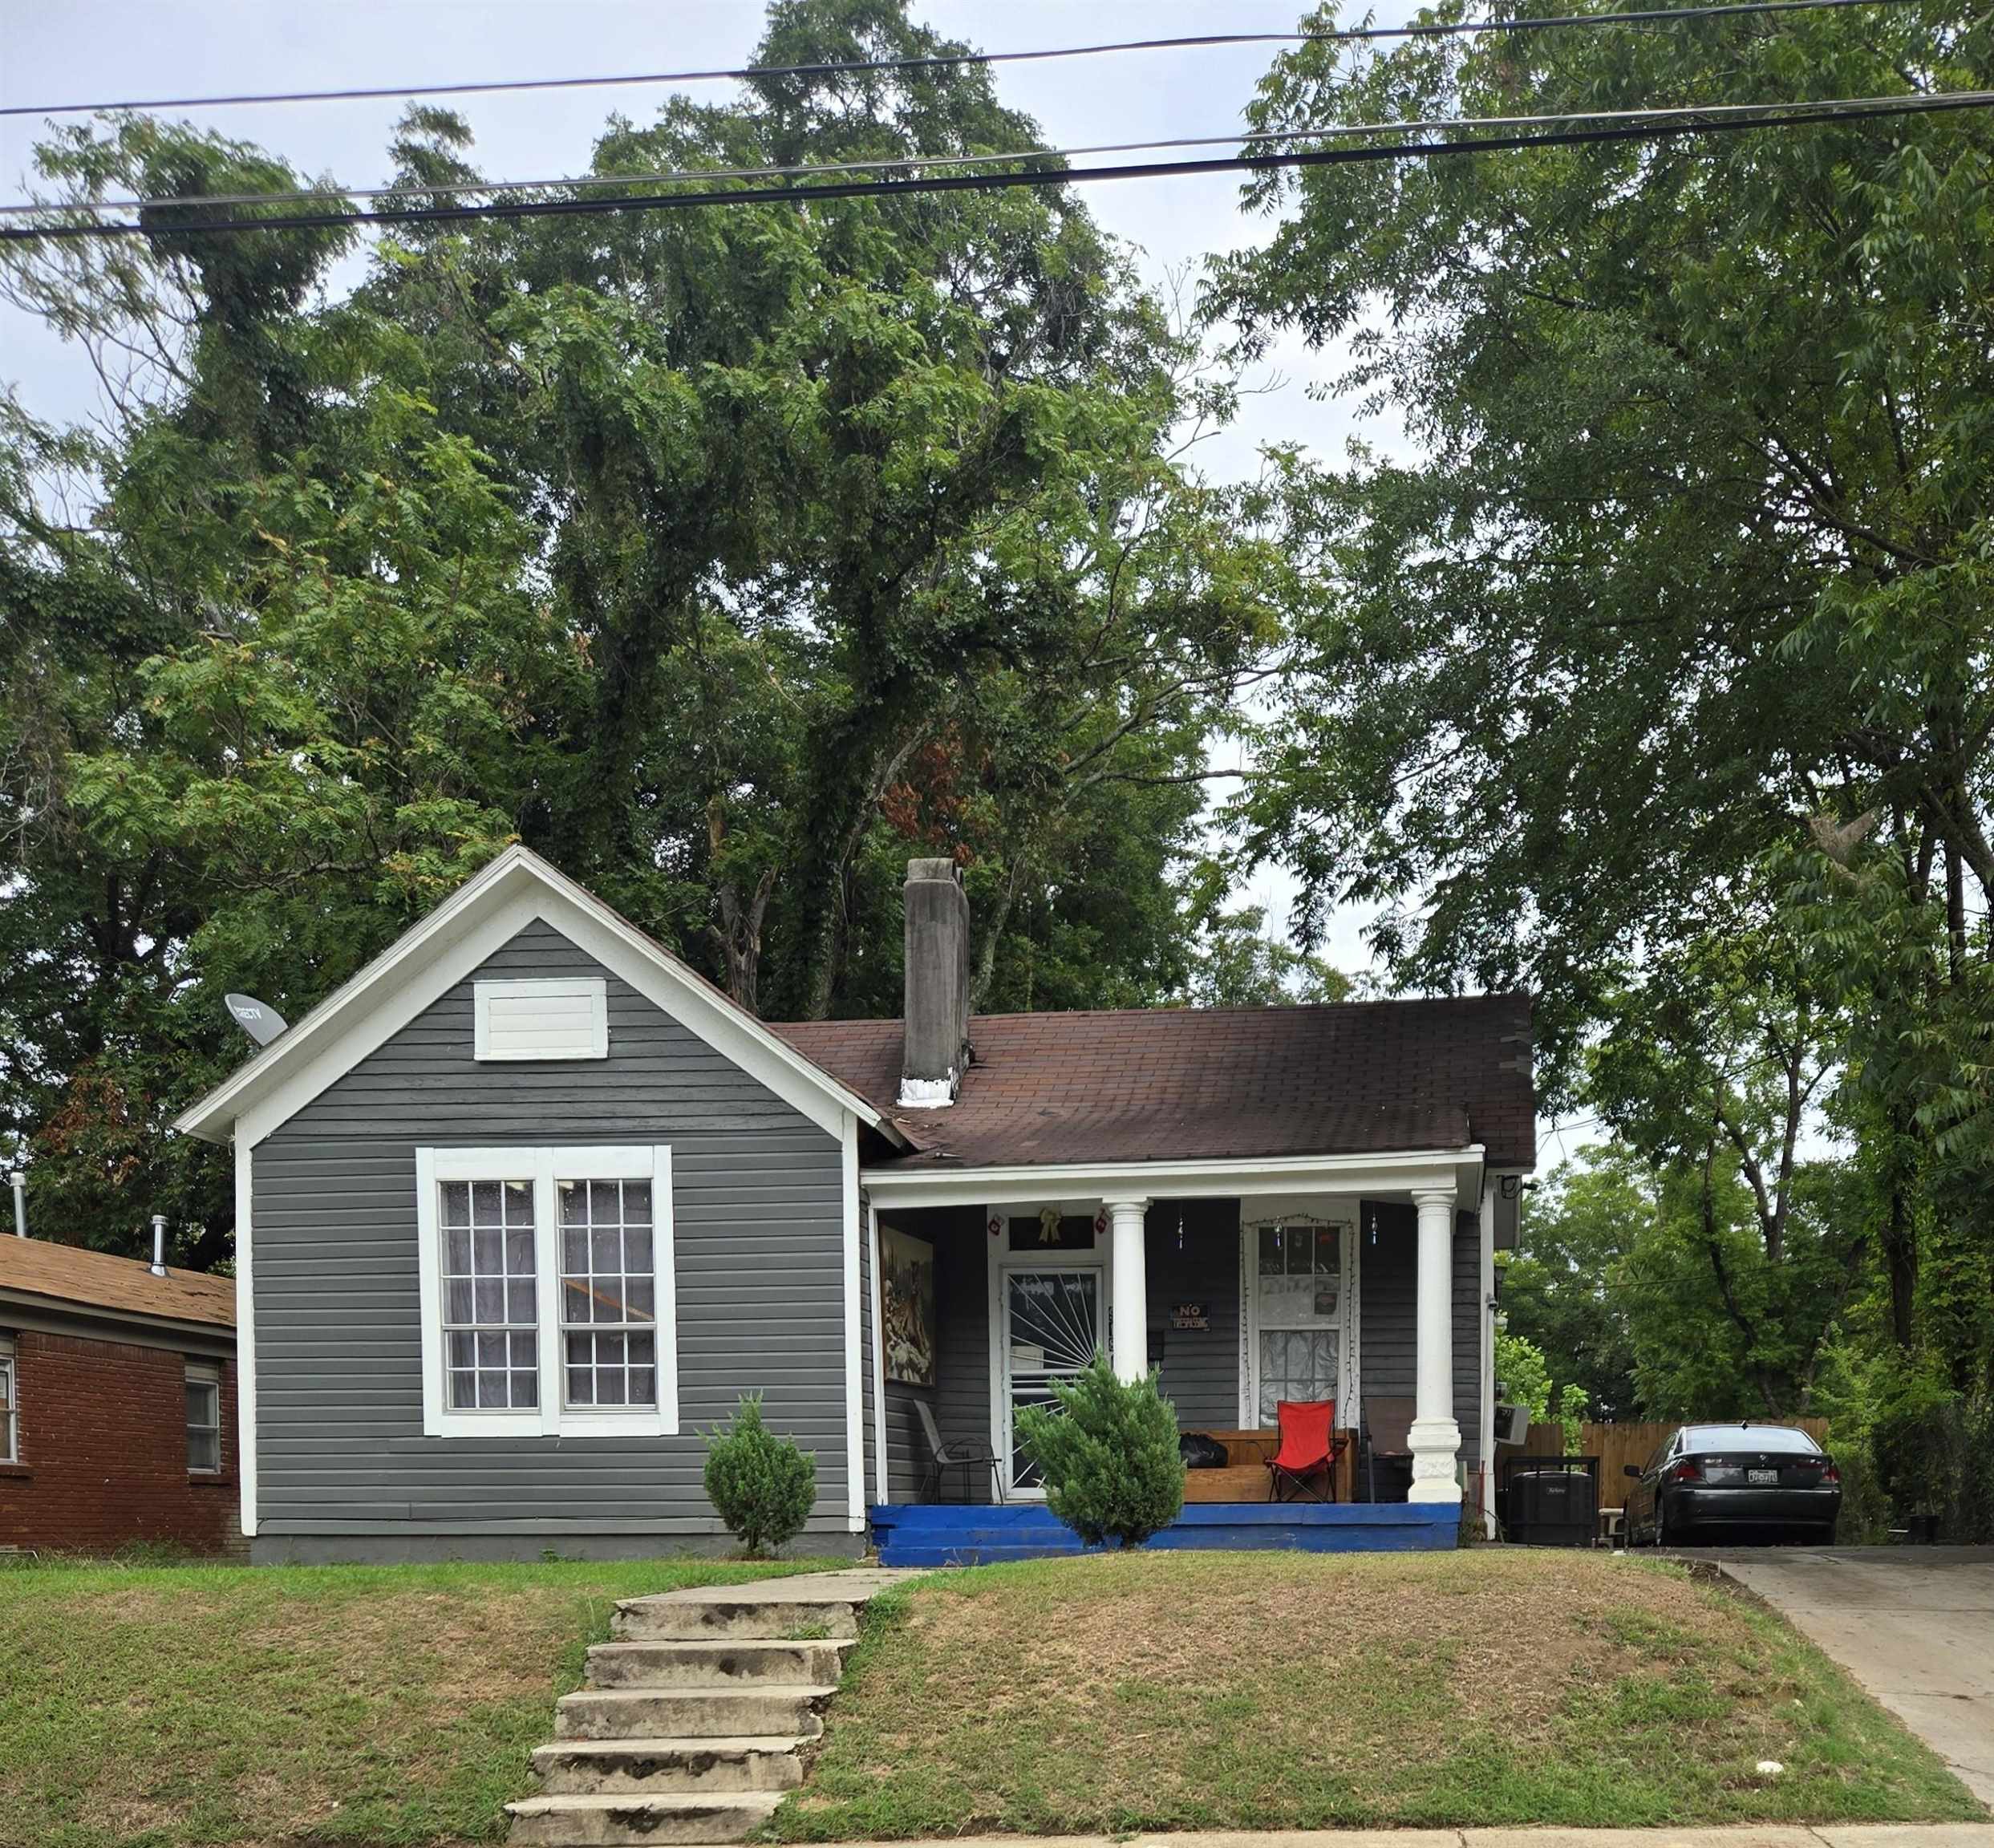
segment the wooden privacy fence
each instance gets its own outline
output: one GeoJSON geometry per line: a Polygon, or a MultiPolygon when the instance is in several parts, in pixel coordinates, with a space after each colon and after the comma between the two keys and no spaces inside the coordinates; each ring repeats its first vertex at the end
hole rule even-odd
{"type": "MultiPolygon", "coordinates": [[[[1623,1465],[1642,1466],[1680,1425],[1695,1420],[1630,1423],[1587,1423],[1581,1424],[1577,1454],[1599,1457],[1599,1505],[1611,1508],[1620,1505],[1625,1485],[1623,1465]]],[[[1496,1453],[1499,1472],[1503,1457],[1516,1455],[1554,1456],[1564,1453],[1565,1433],[1561,1424],[1533,1424],[1520,1450],[1498,1445],[1496,1453]]],[[[1826,1449],[1829,1421],[1820,1417],[1777,1420],[1803,1429],[1826,1449]]]]}

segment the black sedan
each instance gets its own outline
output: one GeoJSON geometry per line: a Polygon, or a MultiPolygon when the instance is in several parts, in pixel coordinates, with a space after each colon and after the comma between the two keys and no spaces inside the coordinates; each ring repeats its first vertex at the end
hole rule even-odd
{"type": "Polygon", "coordinates": [[[1781,1425],[1740,1424],[1680,1426],[1644,1465],[1627,1465],[1624,1523],[1628,1544],[1672,1545],[1729,1538],[1777,1538],[1815,1544],[1832,1543],[1842,1497],[1839,1473],[1833,1461],[1805,1431],[1781,1425]]]}

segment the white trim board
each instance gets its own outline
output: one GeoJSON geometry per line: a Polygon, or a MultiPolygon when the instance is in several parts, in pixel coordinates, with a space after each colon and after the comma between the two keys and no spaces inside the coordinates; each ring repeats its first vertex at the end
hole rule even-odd
{"type": "Polygon", "coordinates": [[[1455,1186],[1459,1198],[1473,1198],[1480,1191],[1483,1147],[1477,1143],[1460,1149],[1088,1165],[937,1169],[913,1164],[867,1169],[861,1180],[884,1207],[896,1208],[1031,1204],[1053,1198],[1095,1202],[1137,1194],[1154,1198],[1238,1198],[1256,1204],[1307,1196],[1397,1194],[1445,1184],[1455,1186]]]}
{"type": "Polygon", "coordinates": [[[850,1533],[863,1534],[867,1521],[865,1470],[861,1268],[861,1214],[857,1119],[846,1117],[841,1137],[842,1199],[841,1229],[844,1343],[847,1524],[850,1533]]]}
{"type": "Polygon", "coordinates": [[[537,856],[518,846],[509,848],[299,1022],[173,1121],[174,1129],[217,1142],[234,1133],[253,1146],[442,997],[532,922],[544,922],[829,1135],[840,1137],[850,1116],[904,1147],[903,1134],[867,1101],[840,1084],[667,951],[537,856]]]}
{"type": "Polygon", "coordinates": [[[235,1235],[234,1245],[237,1315],[236,1343],[240,1526],[245,1538],[253,1538],[257,1533],[257,1359],[253,1287],[252,1219],[253,1195],[251,1147],[239,1137],[234,1145],[235,1235]]]}
{"type": "Polygon", "coordinates": [[[869,1243],[870,1298],[869,1310],[873,1340],[874,1482],[876,1501],[883,1506],[891,1500],[884,1361],[883,1290],[881,1266],[880,1227],[877,1206],[867,1198],[863,1202],[869,1243]]]}

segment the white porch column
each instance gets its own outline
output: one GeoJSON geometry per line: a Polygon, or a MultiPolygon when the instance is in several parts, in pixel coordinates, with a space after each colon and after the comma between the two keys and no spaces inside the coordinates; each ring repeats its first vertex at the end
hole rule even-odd
{"type": "Polygon", "coordinates": [[[1147,1199],[1125,1199],[1104,1202],[1111,1228],[1111,1346],[1115,1373],[1123,1381],[1139,1380],[1147,1372],[1145,1219],[1147,1199]]]}
{"type": "Polygon", "coordinates": [[[1416,1285],[1416,1412],[1408,1434],[1413,1459],[1410,1501],[1459,1502],[1462,1493],[1454,1475],[1461,1437],[1453,1414],[1452,1283],[1452,1252],[1455,1196],[1453,1189],[1415,1191],[1418,1231],[1416,1285]]]}

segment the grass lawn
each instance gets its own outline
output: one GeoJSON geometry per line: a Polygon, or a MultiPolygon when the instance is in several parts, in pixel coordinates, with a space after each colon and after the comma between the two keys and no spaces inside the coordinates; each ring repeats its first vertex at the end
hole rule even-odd
{"type": "Polygon", "coordinates": [[[502,1804],[525,1787],[530,1748],[550,1737],[555,1695],[579,1684],[586,1645],[606,1635],[614,1600],[690,1585],[736,1581],[824,1562],[755,1566],[699,1559],[636,1562],[297,1567],[37,1566],[0,1571],[0,1848],[193,1848],[193,1845],[353,1842],[379,1845],[498,1839],[505,1831],[502,1804]]]}
{"type": "Polygon", "coordinates": [[[808,1784],[776,1814],[774,1833],[791,1840],[1019,1832],[1469,1824],[1670,1825],[1781,1820],[1936,1820],[1980,1817],[1980,1807],[1935,1757],[1776,1615],[1672,1566],[1599,1554],[1475,1551],[1358,1557],[1159,1552],[988,1567],[923,1579],[873,1606],[808,1784]]]}

